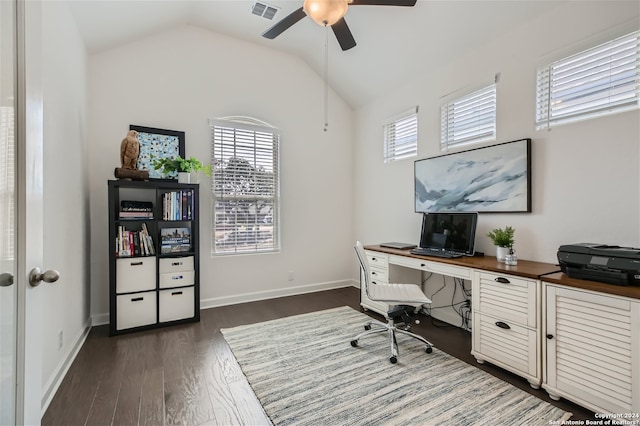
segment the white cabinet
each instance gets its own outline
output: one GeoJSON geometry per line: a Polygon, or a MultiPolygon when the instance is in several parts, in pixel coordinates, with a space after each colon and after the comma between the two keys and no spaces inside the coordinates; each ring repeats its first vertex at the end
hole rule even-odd
{"type": "Polygon", "coordinates": [[[544,359],[544,380],[542,385],[553,399],[564,397],[596,412],[615,413],[640,413],[640,300],[544,283],[545,307],[544,333],[545,337],[543,345],[546,355],[544,359]]]}
{"type": "Polygon", "coordinates": [[[473,314],[472,353],[479,363],[490,362],[527,379],[533,388],[539,388],[542,381],[540,354],[541,350],[540,331],[541,321],[539,313],[540,305],[540,286],[538,281],[510,275],[474,270],[472,282],[472,304],[473,314]]]}

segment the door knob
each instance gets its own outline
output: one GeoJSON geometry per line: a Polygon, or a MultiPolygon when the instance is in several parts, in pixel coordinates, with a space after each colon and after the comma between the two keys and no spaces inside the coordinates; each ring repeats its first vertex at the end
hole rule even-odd
{"type": "Polygon", "coordinates": [[[29,282],[32,287],[37,287],[40,283],[42,281],[49,283],[55,282],[59,279],[60,275],[58,271],[54,270],[48,270],[42,273],[40,269],[36,267],[32,269],[29,275],[29,282]]]}
{"type": "Polygon", "coordinates": [[[0,287],[5,287],[10,286],[14,283],[13,274],[9,273],[4,273],[0,274],[0,287]]]}

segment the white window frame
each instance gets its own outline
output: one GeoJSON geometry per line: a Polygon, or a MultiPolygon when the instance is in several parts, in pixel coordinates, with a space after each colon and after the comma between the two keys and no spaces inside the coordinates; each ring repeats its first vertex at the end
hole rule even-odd
{"type": "Polygon", "coordinates": [[[636,109],[640,107],[640,31],[633,32],[542,66],[537,69],[536,89],[536,130],[549,129],[555,126],[636,109]]]}
{"type": "Polygon", "coordinates": [[[497,84],[493,83],[480,89],[459,97],[442,105],[441,110],[441,151],[447,151],[452,148],[496,140],[497,91],[497,84]]]}
{"type": "Polygon", "coordinates": [[[250,117],[226,117],[209,121],[212,133],[212,231],[211,235],[212,245],[211,252],[213,256],[280,252],[280,188],[279,155],[280,135],[277,129],[269,124],[250,117]],[[230,159],[238,159],[238,168],[229,171],[230,159]]]}
{"type": "Polygon", "coordinates": [[[383,125],[383,152],[384,164],[417,156],[418,134],[418,106],[404,112],[389,120],[383,125]]]}

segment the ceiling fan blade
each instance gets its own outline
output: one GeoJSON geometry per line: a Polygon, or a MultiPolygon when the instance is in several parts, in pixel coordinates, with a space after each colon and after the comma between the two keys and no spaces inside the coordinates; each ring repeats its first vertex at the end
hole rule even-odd
{"type": "Polygon", "coordinates": [[[362,5],[367,5],[388,6],[406,6],[411,7],[416,4],[417,0],[354,0],[349,6],[362,5]]]}
{"type": "Polygon", "coordinates": [[[300,8],[287,16],[281,20],[262,34],[262,36],[269,39],[273,39],[275,38],[300,20],[306,16],[306,14],[301,6],[300,8]]]}
{"type": "Polygon", "coordinates": [[[356,42],[344,18],[342,18],[331,26],[332,29],[343,51],[350,49],[356,46],[356,42]]]}

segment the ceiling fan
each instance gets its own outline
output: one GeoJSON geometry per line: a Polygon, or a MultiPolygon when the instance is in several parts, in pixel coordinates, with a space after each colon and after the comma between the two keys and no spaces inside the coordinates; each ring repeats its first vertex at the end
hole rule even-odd
{"type": "Polygon", "coordinates": [[[332,30],[343,51],[350,49],[356,46],[356,42],[344,18],[349,5],[354,6],[361,5],[384,6],[406,6],[411,7],[415,5],[417,0],[304,0],[304,5],[284,18],[261,35],[272,40],[306,16],[310,17],[318,24],[322,26],[331,26],[332,30]]]}

